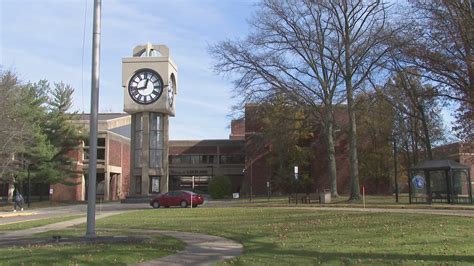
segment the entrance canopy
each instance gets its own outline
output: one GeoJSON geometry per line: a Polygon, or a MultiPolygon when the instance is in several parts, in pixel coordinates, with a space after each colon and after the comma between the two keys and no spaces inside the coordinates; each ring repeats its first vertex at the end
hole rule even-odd
{"type": "Polygon", "coordinates": [[[409,170],[409,174],[410,180],[409,184],[410,192],[410,203],[430,203],[473,204],[471,183],[471,179],[469,171],[469,167],[451,160],[433,160],[420,163],[409,170]]]}

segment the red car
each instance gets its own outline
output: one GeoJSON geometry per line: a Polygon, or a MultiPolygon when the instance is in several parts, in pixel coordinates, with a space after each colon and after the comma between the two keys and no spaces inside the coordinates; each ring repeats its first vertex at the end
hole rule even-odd
{"type": "Polygon", "coordinates": [[[204,198],[200,195],[193,192],[182,190],[177,191],[171,191],[164,194],[161,194],[155,197],[150,201],[150,205],[154,208],[158,208],[161,206],[167,207],[174,206],[179,206],[185,208],[192,203],[192,207],[196,207],[204,202],[204,198]],[[192,201],[190,200],[192,196],[192,201]]]}

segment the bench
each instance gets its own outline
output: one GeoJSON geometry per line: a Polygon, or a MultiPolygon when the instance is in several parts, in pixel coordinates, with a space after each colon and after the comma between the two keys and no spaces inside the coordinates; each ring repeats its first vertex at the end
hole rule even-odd
{"type": "Polygon", "coordinates": [[[301,202],[304,203],[308,204],[315,203],[319,203],[320,201],[319,193],[308,193],[301,197],[301,202]]]}
{"type": "Polygon", "coordinates": [[[299,202],[303,204],[308,204],[320,202],[319,195],[318,193],[292,193],[294,194],[289,194],[289,204],[293,203],[297,204],[299,202]]]}

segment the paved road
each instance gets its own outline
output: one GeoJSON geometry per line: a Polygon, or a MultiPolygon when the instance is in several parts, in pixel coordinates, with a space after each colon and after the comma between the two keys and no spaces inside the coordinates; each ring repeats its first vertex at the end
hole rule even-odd
{"type": "MultiPolygon", "coordinates": [[[[57,207],[53,207],[33,209],[26,209],[22,212],[14,212],[10,211],[6,212],[0,212],[0,225],[5,224],[28,220],[33,220],[49,218],[61,216],[87,215],[87,205],[83,204],[78,205],[73,205],[57,207]]],[[[144,209],[151,209],[150,205],[145,203],[121,204],[117,202],[111,202],[113,203],[99,204],[96,205],[96,216],[103,214],[101,213],[120,212],[144,209]]]]}

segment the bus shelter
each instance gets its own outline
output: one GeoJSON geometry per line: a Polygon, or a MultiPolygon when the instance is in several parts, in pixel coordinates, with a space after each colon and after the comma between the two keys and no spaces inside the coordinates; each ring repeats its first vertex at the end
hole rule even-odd
{"type": "Polygon", "coordinates": [[[473,204],[471,181],[469,167],[451,160],[433,160],[421,163],[409,169],[409,197],[410,203],[424,203],[428,204],[435,203],[462,204],[473,204]]]}

